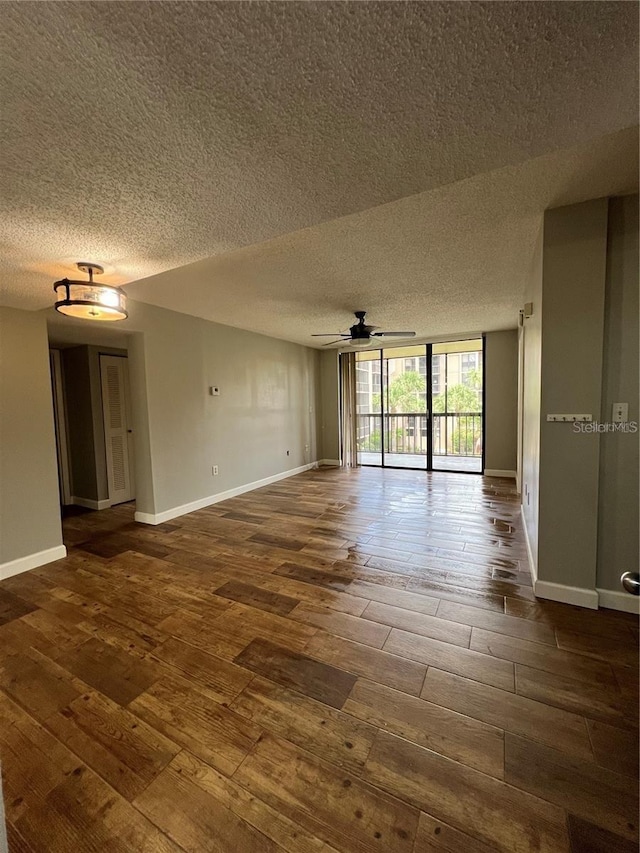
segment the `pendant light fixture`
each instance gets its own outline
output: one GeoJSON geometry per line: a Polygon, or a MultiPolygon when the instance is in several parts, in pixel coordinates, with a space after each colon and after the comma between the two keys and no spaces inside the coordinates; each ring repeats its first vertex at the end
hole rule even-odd
{"type": "Polygon", "coordinates": [[[77,266],[79,270],[88,274],[90,280],[86,281],[71,280],[67,278],[54,282],[54,290],[58,298],[55,304],[55,309],[65,315],[89,320],[110,321],[124,320],[129,316],[126,307],[126,296],[120,288],[113,286],[95,284],[93,280],[94,275],[101,275],[104,271],[102,266],[89,262],[79,262],[77,266]]]}

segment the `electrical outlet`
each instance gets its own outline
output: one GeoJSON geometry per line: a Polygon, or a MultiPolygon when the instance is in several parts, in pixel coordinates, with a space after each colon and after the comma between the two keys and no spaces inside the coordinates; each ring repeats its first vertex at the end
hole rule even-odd
{"type": "Polygon", "coordinates": [[[612,410],[612,421],[615,423],[624,423],[628,422],[628,413],[629,403],[613,403],[612,410]]]}
{"type": "Polygon", "coordinates": [[[215,466],[212,466],[212,474],[213,476],[217,476],[219,472],[219,469],[217,465],[213,465],[215,466]]]}

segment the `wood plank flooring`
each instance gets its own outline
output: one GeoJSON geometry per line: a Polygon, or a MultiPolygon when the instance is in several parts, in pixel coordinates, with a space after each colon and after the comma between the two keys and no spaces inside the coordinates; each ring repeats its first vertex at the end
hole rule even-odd
{"type": "Polygon", "coordinates": [[[0,583],[0,755],[11,853],[81,853],[85,851],[239,853],[633,853],[638,842],[638,620],[625,614],[588,610],[536,600],[532,592],[513,482],[470,475],[404,471],[319,469],[151,528],[134,522],[132,505],[75,514],[64,521],[68,558],[0,583]]]}

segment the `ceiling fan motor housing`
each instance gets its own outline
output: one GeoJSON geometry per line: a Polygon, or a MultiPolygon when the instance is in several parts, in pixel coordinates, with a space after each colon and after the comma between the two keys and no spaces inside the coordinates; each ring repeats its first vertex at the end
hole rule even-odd
{"type": "Polygon", "coordinates": [[[350,332],[352,339],[369,339],[371,334],[375,327],[366,325],[364,321],[366,315],[366,311],[356,311],[354,313],[359,322],[350,327],[350,332]]]}
{"type": "Polygon", "coordinates": [[[356,324],[350,328],[351,337],[355,339],[361,339],[365,338],[367,339],[371,336],[372,327],[364,325],[356,324]]]}

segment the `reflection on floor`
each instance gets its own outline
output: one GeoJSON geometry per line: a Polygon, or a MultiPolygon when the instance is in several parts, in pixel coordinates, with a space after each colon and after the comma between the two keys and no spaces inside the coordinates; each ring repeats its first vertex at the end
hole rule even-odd
{"type": "MultiPolygon", "coordinates": [[[[482,461],[481,457],[449,456],[433,456],[433,469],[442,471],[482,473],[482,461]]],[[[414,454],[385,453],[384,461],[385,467],[397,468],[426,469],[426,455],[414,454]]],[[[366,466],[380,466],[382,462],[382,453],[361,452],[357,455],[361,465],[366,466]]]]}
{"type": "Polygon", "coordinates": [[[363,468],[352,471],[320,468],[154,527],[135,524],[131,504],[65,519],[68,558],[0,582],[0,747],[10,849],[16,853],[181,853],[412,853],[470,851],[486,853],[625,853],[637,850],[637,729],[638,687],[637,620],[627,614],[586,610],[534,599],[513,481],[464,475],[363,468]]]}

